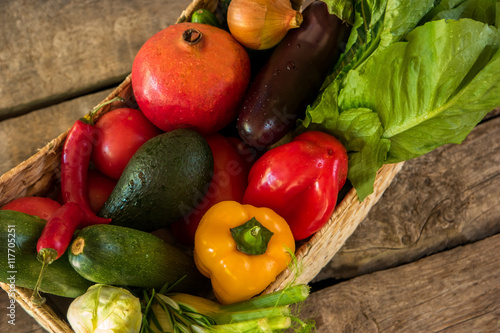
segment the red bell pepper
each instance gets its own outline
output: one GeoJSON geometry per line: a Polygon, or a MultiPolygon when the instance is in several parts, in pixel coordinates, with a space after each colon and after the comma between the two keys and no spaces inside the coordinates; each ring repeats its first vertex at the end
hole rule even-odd
{"type": "Polygon", "coordinates": [[[329,219],[335,209],[338,193],[346,181],[348,166],[348,156],[345,148],[334,136],[318,131],[308,131],[298,136],[288,143],[269,150],[254,163],[249,174],[249,184],[244,194],[243,203],[270,208],[285,219],[289,225],[296,241],[305,239],[320,229],[329,219]]]}

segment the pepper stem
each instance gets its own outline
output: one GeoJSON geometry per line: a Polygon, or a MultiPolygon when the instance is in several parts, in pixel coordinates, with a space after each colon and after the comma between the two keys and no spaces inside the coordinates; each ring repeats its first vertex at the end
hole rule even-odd
{"type": "Polygon", "coordinates": [[[40,287],[45,273],[48,266],[50,264],[57,258],[57,250],[50,248],[42,248],[37,255],[37,259],[42,262],[42,267],[41,269],[31,297],[31,301],[34,305],[39,306],[43,305],[46,301],[45,297],[41,296],[39,290],[40,292],[40,287]]]}
{"type": "Polygon", "coordinates": [[[262,255],[267,251],[267,247],[270,240],[274,233],[265,227],[258,221],[253,216],[250,220],[239,226],[234,228],[230,229],[232,236],[236,243],[238,250],[246,254],[251,255],[262,255]]]}
{"type": "Polygon", "coordinates": [[[98,105],[90,112],[81,118],[79,119],[82,121],[87,124],[93,125],[94,120],[93,119],[95,114],[103,107],[114,102],[120,101],[123,102],[124,100],[122,97],[118,96],[108,101],[102,103],[98,105]]]}

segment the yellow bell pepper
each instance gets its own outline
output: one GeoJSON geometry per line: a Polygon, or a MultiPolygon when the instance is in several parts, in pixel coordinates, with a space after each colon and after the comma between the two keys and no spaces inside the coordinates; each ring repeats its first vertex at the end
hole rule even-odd
{"type": "Polygon", "coordinates": [[[248,299],[260,293],[285,269],[292,259],[290,254],[295,252],[295,244],[293,235],[286,221],[269,208],[259,208],[249,205],[243,205],[233,201],[222,201],[211,207],[205,214],[200,222],[195,235],[194,257],[196,265],[202,274],[211,279],[212,287],[215,295],[222,304],[229,304],[248,299]]]}

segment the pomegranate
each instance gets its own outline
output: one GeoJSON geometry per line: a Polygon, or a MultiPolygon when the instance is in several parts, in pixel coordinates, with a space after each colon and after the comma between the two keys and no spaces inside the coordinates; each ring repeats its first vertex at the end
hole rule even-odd
{"type": "Polygon", "coordinates": [[[191,128],[205,135],[217,132],[236,118],[238,107],[244,95],[250,79],[250,60],[246,51],[227,31],[208,25],[197,23],[180,23],[169,26],[152,36],[140,49],[134,60],[132,68],[132,86],[139,108],[152,123],[164,131],[170,131],[179,128],[191,128]]]}

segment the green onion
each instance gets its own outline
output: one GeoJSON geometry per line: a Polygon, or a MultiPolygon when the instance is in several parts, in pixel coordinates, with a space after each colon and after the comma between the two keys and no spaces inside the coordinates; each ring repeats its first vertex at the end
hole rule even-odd
{"type": "Polygon", "coordinates": [[[276,306],[283,306],[298,303],[305,300],[309,294],[309,286],[301,284],[288,287],[282,290],[263,295],[257,296],[245,301],[221,306],[223,311],[232,311],[230,312],[248,310],[259,309],[276,306]]]}
{"type": "Polygon", "coordinates": [[[299,319],[292,315],[289,305],[298,303],[306,299],[309,294],[309,287],[305,285],[296,285],[269,294],[261,295],[245,301],[227,305],[222,305],[202,297],[181,293],[167,293],[163,294],[152,292],[151,296],[145,295],[143,299],[145,306],[143,326],[140,332],[155,332],[220,333],[270,332],[291,328],[292,321],[300,325],[303,332],[305,328],[313,328],[310,324],[306,325],[299,319]]]}
{"type": "Polygon", "coordinates": [[[277,330],[281,330],[289,328],[291,324],[291,318],[284,316],[279,316],[277,317],[268,317],[262,318],[255,320],[245,321],[236,323],[221,325],[215,325],[207,329],[207,332],[214,333],[257,333],[261,332],[264,333],[271,333],[277,330]]]}

